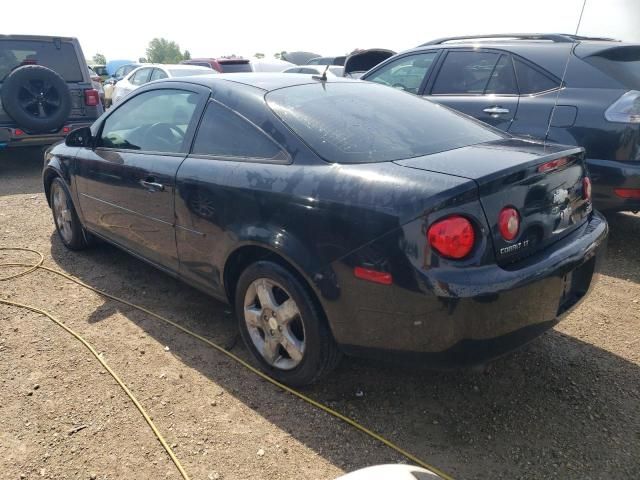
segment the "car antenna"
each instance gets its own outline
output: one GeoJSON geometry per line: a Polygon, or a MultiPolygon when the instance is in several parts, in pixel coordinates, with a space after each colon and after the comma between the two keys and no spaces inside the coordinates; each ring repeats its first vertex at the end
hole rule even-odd
{"type": "Polygon", "coordinates": [[[327,65],[321,76],[315,75],[312,76],[313,79],[319,80],[325,82],[327,81],[327,71],[330,65],[327,65]]]}

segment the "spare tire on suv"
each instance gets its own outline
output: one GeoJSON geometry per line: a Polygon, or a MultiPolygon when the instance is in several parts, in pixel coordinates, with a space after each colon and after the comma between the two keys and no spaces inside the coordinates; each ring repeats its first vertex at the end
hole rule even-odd
{"type": "Polygon", "coordinates": [[[25,65],[14,70],[4,80],[0,94],[4,110],[21,128],[30,133],[41,133],[57,131],[61,128],[69,116],[71,108],[71,96],[66,81],[55,71],[40,65],[25,65]]]}

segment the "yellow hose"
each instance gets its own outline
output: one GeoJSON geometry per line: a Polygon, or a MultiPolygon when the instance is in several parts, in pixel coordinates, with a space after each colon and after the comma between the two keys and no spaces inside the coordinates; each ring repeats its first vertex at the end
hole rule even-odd
{"type": "MultiPolygon", "coordinates": [[[[20,251],[32,253],[38,255],[39,259],[36,264],[14,263],[1,263],[0,267],[26,268],[21,272],[0,278],[0,281],[8,281],[31,273],[40,269],[60,276],[98,294],[143,312],[170,325],[210,346],[243,366],[255,374],[272,384],[355,428],[385,445],[419,466],[431,471],[446,480],[453,480],[453,478],[435,467],[423,461],[382,436],[372,431],[356,421],[270,377],[236,355],[210,340],[180,325],[169,319],[147,309],[88,285],[64,272],[44,266],[44,256],[39,252],[33,249],[18,247],[0,247],[0,251],[20,251]]],[[[46,316],[68,332],[85,345],[117,382],[129,397],[144,417],[158,439],[185,480],[189,478],[176,456],[141,405],[126,386],[97,353],[95,349],[78,334],[47,312],[35,307],[14,302],[0,298],[0,303],[30,310],[46,316]]]]}

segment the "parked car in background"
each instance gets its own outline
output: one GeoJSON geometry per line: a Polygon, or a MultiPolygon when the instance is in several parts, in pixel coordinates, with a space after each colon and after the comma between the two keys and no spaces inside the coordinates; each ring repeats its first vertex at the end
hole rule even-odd
{"type": "Polygon", "coordinates": [[[209,68],[201,66],[176,64],[146,64],[132,71],[120,81],[116,83],[111,96],[112,104],[118,103],[127,95],[134,90],[145,84],[155,80],[170,78],[212,74],[217,73],[209,68]]]}
{"type": "Polygon", "coordinates": [[[249,59],[232,57],[222,57],[218,58],[196,58],[179,62],[185,65],[201,66],[210,68],[220,73],[227,73],[250,72],[252,71],[249,59]]]}
{"type": "Polygon", "coordinates": [[[76,38],[26,35],[0,35],[0,149],[21,146],[49,145],[63,138],[70,130],[93,123],[103,111],[98,91],[93,87],[88,67],[79,43],[76,38]]]}
{"type": "Polygon", "coordinates": [[[604,249],[608,228],[602,216],[592,209],[583,149],[520,140],[452,110],[398,90],[371,83],[339,78],[323,81],[302,75],[249,73],[173,78],[140,87],[90,127],[75,131],[47,153],[42,180],[61,242],[71,250],[82,249],[94,234],[234,306],[242,337],[257,365],[277,380],[294,385],[308,384],[329,373],[343,353],[388,358],[395,356],[414,363],[452,366],[482,362],[513,349],[549,329],[586,296],[604,249]]]}
{"type": "Polygon", "coordinates": [[[121,79],[125,74],[130,72],[130,70],[124,74],[124,69],[120,70],[121,67],[128,65],[136,65],[132,68],[136,68],[141,65],[131,60],[122,59],[118,60],[111,60],[107,62],[105,67],[109,76],[115,78],[119,75],[121,79]]]}
{"type": "Polygon", "coordinates": [[[145,64],[141,63],[128,63],[120,66],[115,70],[111,77],[115,83],[121,80],[130,73],[137,68],[145,64]]]}
{"type": "Polygon", "coordinates": [[[102,82],[103,82],[109,78],[110,76],[105,65],[89,65],[89,66],[96,74],[100,76],[102,82]]]}
{"type": "Polygon", "coordinates": [[[395,52],[391,50],[375,48],[374,49],[360,50],[348,56],[344,64],[344,76],[350,78],[359,78],[366,72],[387,59],[393,56],[395,52]]]}
{"type": "Polygon", "coordinates": [[[289,62],[283,60],[275,59],[258,59],[254,58],[250,60],[251,71],[256,72],[282,72],[288,68],[296,66],[289,62]]]}
{"type": "Polygon", "coordinates": [[[327,77],[342,77],[343,75],[344,67],[339,66],[327,65],[305,65],[303,66],[295,66],[287,69],[282,72],[285,73],[297,73],[301,74],[322,75],[326,71],[327,77]]]}
{"type": "Polygon", "coordinates": [[[640,45],[624,43],[615,40],[558,34],[514,34],[446,38],[433,41],[389,59],[363,75],[363,79],[399,88],[454,108],[502,130],[515,135],[585,147],[588,167],[593,180],[594,204],[599,210],[640,210],[640,45]]]}
{"type": "Polygon", "coordinates": [[[307,63],[307,65],[331,65],[344,66],[347,56],[338,56],[336,57],[318,57],[310,59],[307,63]]]}

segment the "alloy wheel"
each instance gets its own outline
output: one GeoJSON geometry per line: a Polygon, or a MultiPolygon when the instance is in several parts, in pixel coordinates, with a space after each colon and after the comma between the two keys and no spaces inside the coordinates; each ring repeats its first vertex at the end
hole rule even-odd
{"type": "Polygon", "coordinates": [[[72,224],[72,215],[69,206],[66,193],[60,186],[54,183],[53,187],[52,202],[52,208],[58,230],[65,242],[70,243],[73,235],[72,224]]]}

